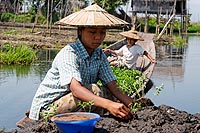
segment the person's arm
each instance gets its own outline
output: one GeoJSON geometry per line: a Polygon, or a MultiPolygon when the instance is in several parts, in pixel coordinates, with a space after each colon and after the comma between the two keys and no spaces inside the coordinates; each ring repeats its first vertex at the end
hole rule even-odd
{"type": "MultiPolygon", "coordinates": [[[[93,100],[94,102],[94,106],[97,106],[106,109],[112,114],[117,117],[125,119],[131,119],[132,117],[132,115],[130,111],[124,104],[112,101],[108,99],[106,99],[102,97],[95,95],[86,88],[81,85],[76,79],[72,78],[70,85],[70,89],[72,93],[74,96],[82,101],[83,101],[87,102],[93,100]]],[[[118,97],[120,97],[119,94],[118,97]]],[[[128,105],[128,100],[127,103],[128,105]]]]}
{"type": "Polygon", "coordinates": [[[124,93],[123,93],[118,89],[117,82],[116,81],[112,81],[108,83],[107,86],[113,95],[117,98],[125,105],[128,107],[133,101],[133,99],[124,93]]]}
{"type": "Polygon", "coordinates": [[[114,51],[116,50],[107,49],[103,49],[103,52],[108,53],[106,52],[111,53],[115,55],[116,55],[118,54],[114,51]]]}
{"type": "Polygon", "coordinates": [[[154,60],[150,54],[149,55],[147,51],[144,51],[144,54],[151,62],[156,64],[157,63],[155,59],[154,60]]]}

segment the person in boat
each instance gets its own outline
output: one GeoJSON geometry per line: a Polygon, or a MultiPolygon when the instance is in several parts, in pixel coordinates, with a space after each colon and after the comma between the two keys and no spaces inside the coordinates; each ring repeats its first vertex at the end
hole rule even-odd
{"type": "Polygon", "coordinates": [[[126,67],[130,69],[137,69],[136,66],[136,62],[139,56],[141,56],[145,55],[152,63],[156,63],[156,60],[152,58],[150,54],[144,49],[139,45],[136,42],[140,40],[141,41],[145,40],[144,39],[138,35],[136,31],[132,30],[128,30],[130,31],[121,32],[120,34],[126,38],[127,44],[123,46],[119,49],[118,50],[104,49],[103,51],[106,53],[111,53],[112,56],[108,56],[108,58],[107,58],[109,61],[111,66],[126,67]]]}
{"type": "MultiPolygon", "coordinates": [[[[76,22],[71,23],[71,19],[67,21],[67,18],[62,19],[57,23],[61,24],[65,23],[66,24],[70,23],[70,25],[77,26],[77,30],[78,38],[75,42],[67,45],[61,49],[54,59],[52,63],[52,67],[48,71],[45,77],[41,83],[33,99],[30,111],[28,117],[24,120],[28,121],[39,120],[41,117],[40,113],[51,111],[54,109],[51,105],[56,105],[56,114],[61,113],[72,112],[77,111],[79,101],[88,102],[93,101],[94,112],[99,113],[99,109],[103,109],[106,110],[116,117],[118,117],[126,120],[131,119],[133,114],[129,108],[133,101],[133,99],[120,91],[117,85],[116,78],[111,70],[110,65],[105,54],[99,46],[101,45],[106,35],[106,28],[110,26],[117,26],[127,24],[127,22],[118,19],[117,24],[111,22],[116,22],[111,20],[116,17],[112,16],[114,17],[107,19],[102,17],[102,19],[98,18],[98,22],[91,22],[91,23],[75,20],[76,22]],[[104,87],[99,87],[97,83],[99,79],[103,83],[104,87]],[[108,20],[112,21],[107,22],[108,20]]],[[[98,5],[94,4],[84,10],[88,10],[92,11],[96,13],[96,10],[105,14],[106,11],[101,8],[98,5]]],[[[23,128],[22,124],[23,120],[16,125],[23,128]]],[[[90,15],[85,15],[87,21],[89,16],[90,15]]],[[[74,17],[75,19],[81,17],[74,17]]]]}

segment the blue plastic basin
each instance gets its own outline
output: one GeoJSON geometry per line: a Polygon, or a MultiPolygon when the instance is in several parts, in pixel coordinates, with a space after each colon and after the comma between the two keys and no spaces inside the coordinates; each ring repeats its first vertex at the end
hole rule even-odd
{"type": "Polygon", "coordinates": [[[55,123],[56,123],[57,126],[59,130],[59,133],[92,133],[94,132],[94,128],[97,121],[98,120],[100,119],[100,115],[96,114],[97,113],[80,112],[74,112],[72,113],[67,113],[55,115],[51,120],[55,123]],[[62,121],[55,118],[66,117],[71,115],[82,115],[91,117],[90,119],[84,120],[71,120],[73,121],[66,120],[68,121],[62,120],[62,121]]]}

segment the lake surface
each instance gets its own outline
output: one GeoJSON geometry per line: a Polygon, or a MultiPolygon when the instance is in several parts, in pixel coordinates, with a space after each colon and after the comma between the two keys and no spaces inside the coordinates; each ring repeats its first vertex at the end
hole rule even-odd
{"type": "MultiPolygon", "coordinates": [[[[157,55],[157,63],[153,74],[151,78],[154,83],[154,87],[146,94],[146,97],[151,98],[154,104],[158,106],[162,104],[168,105],[178,109],[186,111],[189,113],[194,114],[200,112],[200,96],[199,98],[200,90],[200,82],[198,81],[200,73],[199,69],[200,63],[200,36],[189,36],[187,42],[187,47],[177,49],[173,47],[166,46],[162,46],[156,47],[157,55]],[[162,85],[163,83],[164,87],[158,96],[153,95],[156,91],[155,87],[162,85]]],[[[0,128],[5,128],[6,131],[17,128],[15,123],[23,117],[25,112],[29,109],[31,105],[32,99],[41,81],[44,77],[51,64],[52,60],[56,54],[56,51],[46,50],[39,53],[40,61],[32,66],[14,66],[0,65],[0,128]]]]}
{"type": "MultiPolygon", "coordinates": [[[[166,54],[161,54],[158,58],[158,63],[155,68],[152,78],[153,81],[156,86],[160,86],[163,82],[164,88],[161,92],[159,96],[154,96],[155,88],[151,89],[146,96],[147,97],[151,98],[156,105],[158,105],[165,104],[187,112],[193,114],[200,112],[200,83],[199,79],[200,75],[199,67],[200,63],[200,36],[189,36],[188,39],[188,46],[185,48],[180,52],[183,56],[183,58],[179,58],[180,56],[178,55],[170,56],[167,58],[164,56],[162,56],[166,54]],[[164,58],[159,58],[162,57],[164,58]]],[[[160,51],[164,51],[164,48],[159,48],[160,51]]],[[[169,53],[173,51],[168,50],[168,54],[169,53]]],[[[158,52],[157,50],[157,55],[159,52],[159,50],[158,52]]]]}

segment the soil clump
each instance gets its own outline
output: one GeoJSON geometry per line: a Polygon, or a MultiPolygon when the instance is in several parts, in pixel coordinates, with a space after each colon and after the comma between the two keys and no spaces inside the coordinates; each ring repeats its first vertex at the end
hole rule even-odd
{"type": "MultiPolygon", "coordinates": [[[[94,133],[145,133],[149,132],[156,133],[196,133],[200,132],[200,113],[194,114],[190,114],[184,111],[181,111],[172,107],[166,105],[154,106],[152,102],[148,98],[148,103],[143,103],[143,107],[135,112],[133,116],[134,116],[132,120],[126,121],[117,118],[107,113],[107,114],[103,115],[99,121],[98,120],[95,126],[94,133]]],[[[24,129],[17,130],[13,130],[10,132],[0,132],[3,133],[39,133],[37,132],[44,133],[59,133],[59,131],[54,122],[49,121],[48,123],[39,122],[33,125],[29,125],[29,127],[24,129]]]]}

